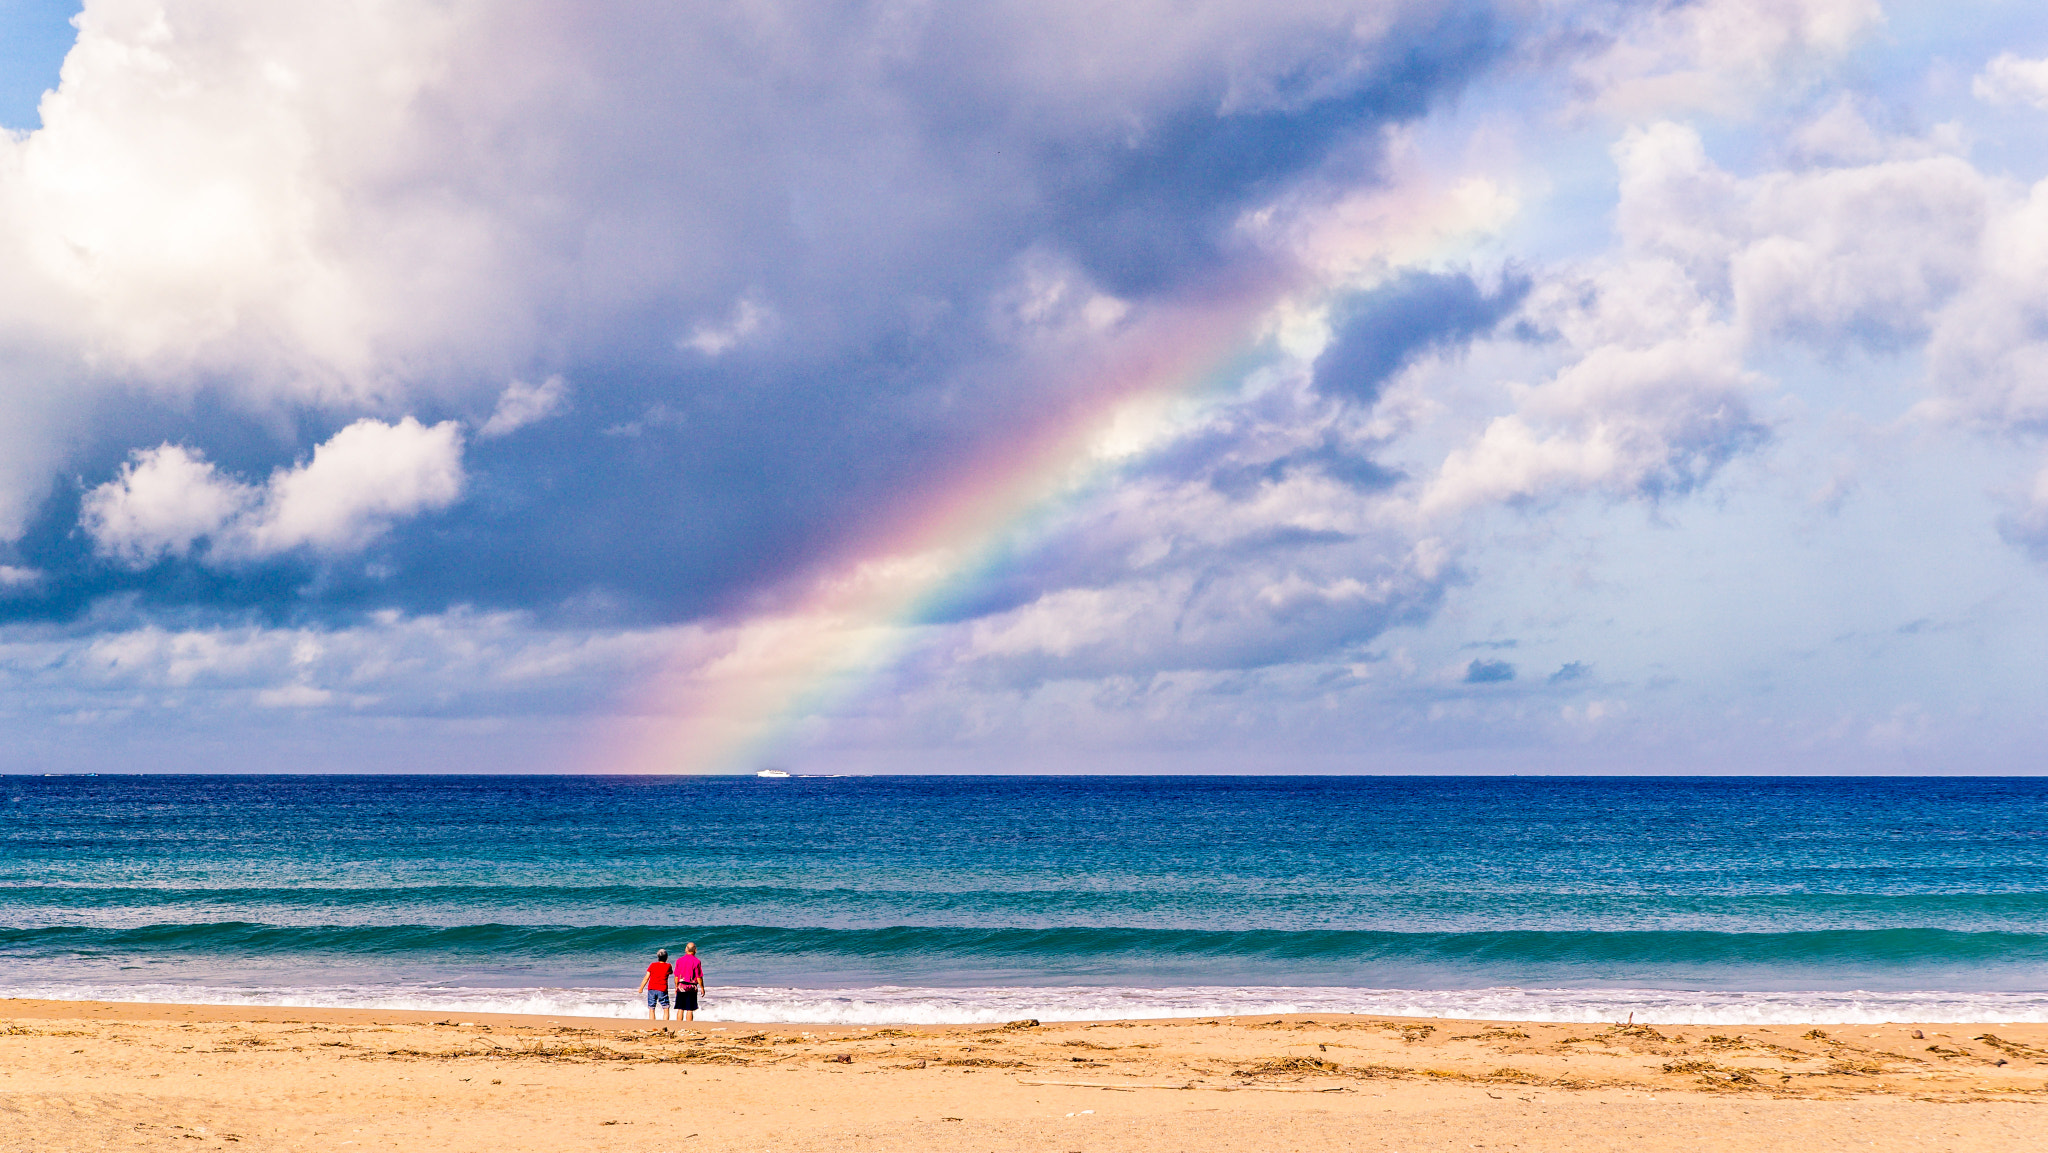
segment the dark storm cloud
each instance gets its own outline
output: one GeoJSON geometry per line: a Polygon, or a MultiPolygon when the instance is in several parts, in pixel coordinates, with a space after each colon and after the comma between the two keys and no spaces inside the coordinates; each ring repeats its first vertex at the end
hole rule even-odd
{"type": "MultiPolygon", "coordinates": [[[[452,509],[402,522],[359,556],[292,555],[232,565],[173,558],[137,573],[100,559],[78,529],[80,492],[109,479],[129,449],[187,443],[248,483],[303,457],[354,414],[263,406],[228,378],[190,407],[133,402],[104,424],[6,561],[44,575],[0,600],[0,619],[67,617],[105,595],[311,619],[382,607],[598,605],[618,619],[675,620],[732,607],[748,592],[861,537],[881,515],[1071,389],[1054,363],[1026,358],[990,318],[1029,253],[1049,253],[1133,304],[1170,296],[1253,256],[1234,248],[1232,225],[1244,211],[1305,182],[1367,178],[1382,126],[1420,115],[1501,56],[1510,37],[1494,3],[1396,4],[1390,32],[1360,40],[1350,5],[1215,6],[1200,35],[1165,36],[1187,13],[1029,5],[947,6],[910,18],[890,5],[792,5],[775,20],[719,9],[539,7],[473,35],[404,128],[403,171],[356,192],[366,208],[426,201],[489,233],[503,272],[473,326],[412,358],[440,374],[383,415],[481,422],[508,379],[563,375],[576,395],[569,412],[467,448],[467,495],[452,509]],[[758,301],[765,321],[727,346],[691,337],[728,323],[741,301],[758,301]],[[521,318],[494,343],[498,316],[521,318]]],[[[1364,300],[1317,380],[1341,395],[1364,396],[1387,366],[1477,332],[1507,301],[1455,276],[1406,278],[1364,300]]],[[[1396,478],[1361,454],[1331,442],[1247,466],[1205,467],[1218,487],[1250,486],[1308,469],[1369,489],[1396,478]]]]}
{"type": "Polygon", "coordinates": [[[1435,13],[1413,15],[1369,51],[1340,56],[1311,53],[1274,79],[1280,90],[1267,94],[1268,104],[1216,114],[1227,93],[1211,90],[1206,101],[1177,108],[1129,148],[1074,147],[1067,141],[1046,147],[1055,232],[1097,278],[1118,293],[1144,294],[1169,289],[1184,276],[1220,261],[1229,224],[1248,202],[1282,191],[1291,179],[1330,160],[1334,145],[1360,141],[1360,128],[1417,117],[1505,50],[1500,22],[1486,7],[1450,5],[1435,13]]]}
{"type": "Polygon", "coordinates": [[[1496,683],[1511,681],[1516,677],[1516,670],[1511,663],[1501,660],[1474,659],[1468,666],[1464,679],[1465,683],[1472,684],[1496,683]]]}
{"type": "Polygon", "coordinates": [[[1564,664],[1547,678],[1547,683],[1552,684],[1567,683],[1584,679],[1590,675],[1591,667],[1581,661],[1572,661],[1564,664]]]}
{"type": "Polygon", "coordinates": [[[1519,304],[1531,285],[1526,279],[1513,278],[1489,293],[1468,274],[1410,271],[1353,301],[1331,342],[1315,363],[1315,386],[1325,394],[1370,403],[1376,400],[1385,382],[1421,355],[1457,348],[1493,330],[1519,304]]]}

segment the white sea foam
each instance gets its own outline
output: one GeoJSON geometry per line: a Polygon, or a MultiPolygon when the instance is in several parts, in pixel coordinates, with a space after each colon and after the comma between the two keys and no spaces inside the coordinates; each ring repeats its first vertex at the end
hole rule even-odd
{"type": "MultiPolygon", "coordinates": [[[[996,987],[948,988],[884,986],[842,989],[731,987],[713,990],[698,1020],[863,1025],[996,1023],[1030,1017],[1048,1021],[1202,1017],[1251,1014],[1346,1013],[1459,1019],[1600,1022],[1631,1018],[1640,1023],[1705,1025],[2048,1022],[2048,992],[1765,992],[1493,988],[1469,990],[1410,990],[1327,987],[996,987]]],[[[222,1005],[413,1009],[426,1011],[632,1018],[645,1017],[644,1002],[629,991],[595,988],[474,988],[414,985],[341,985],[324,987],[208,986],[181,984],[37,983],[0,985],[0,997],[222,1005]]]]}

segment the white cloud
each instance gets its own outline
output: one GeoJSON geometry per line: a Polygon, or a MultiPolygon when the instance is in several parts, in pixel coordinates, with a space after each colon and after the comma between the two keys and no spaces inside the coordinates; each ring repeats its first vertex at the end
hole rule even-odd
{"type": "Polygon", "coordinates": [[[195,451],[168,443],[135,453],[114,479],[89,491],[82,501],[81,522],[101,553],[134,567],[145,567],[167,556],[186,556],[201,539],[213,537],[258,502],[258,490],[224,475],[195,451]]]}
{"type": "Polygon", "coordinates": [[[458,611],[421,616],[382,612],[352,624],[328,628],[239,625],[181,628],[104,622],[89,635],[76,636],[36,626],[0,626],[0,687],[8,698],[0,707],[42,711],[144,701],[143,708],[175,711],[209,706],[227,715],[251,705],[269,708],[343,707],[388,715],[432,707],[470,716],[554,706],[567,693],[586,700],[605,700],[620,677],[643,677],[702,631],[687,627],[558,631],[541,628],[526,614],[458,611]]]}
{"type": "Polygon", "coordinates": [[[294,684],[258,691],[254,701],[264,708],[311,708],[324,706],[333,702],[335,695],[332,691],[302,684],[294,684]]]}
{"type": "Polygon", "coordinates": [[[990,301],[990,325],[1000,337],[1022,344],[1056,344],[1098,337],[1110,330],[1129,313],[1129,303],[1100,291],[1072,261],[1044,251],[1031,251],[1019,258],[1011,285],[995,293],[990,301]]]}
{"type": "Polygon", "coordinates": [[[1973,80],[1972,90],[1975,97],[1994,104],[2025,103],[2048,111],[2048,59],[2029,60],[2007,51],[1992,59],[1973,80]]]}
{"type": "Polygon", "coordinates": [[[402,519],[448,506],[460,497],[464,484],[461,426],[451,421],[428,427],[408,416],[394,425],[366,418],[346,427],[315,449],[310,461],[276,470],[263,486],[251,486],[227,476],[190,449],[168,444],[137,452],[114,479],[86,493],[80,522],[101,553],[138,569],[165,557],[193,555],[203,539],[210,542],[202,558],[215,563],[262,559],[299,548],[334,553],[360,549],[402,519]]]}
{"type": "Polygon", "coordinates": [[[737,300],[726,319],[713,323],[703,323],[694,327],[689,335],[678,342],[679,347],[691,348],[708,357],[720,356],[756,338],[777,318],[774,310],[752,294],[737,300]]]}
{"type": "Polygon", "coordinates": [[[1775,88],[1771,81],[1782,71],[1811,68],[1837,57],[1885,20],[1880,0],[1695,0],[1690,3],[1624,7],[1610,47],[1576,66],[1581,80],[1591,88],[1597,106],[1623,117],[1657,116],[1684,109],[1736,110],[1775,88]]]}
{"type": "Polygon", "coordinates": [[[1958,156],[1935,155],[1889,159],[1859,166],[1770,175],[1754,183],[1746,216],[1751,239],[1731,260],[1737,312],[1753,331],[1856,340],[1880,348],[1924,337],[1933,314],[1967,284],[1977,270],[1980,241],[1998,186],[1958,156]]]}
{"type": "MultiPolygon", "coordinates": [[[[676,372],[669,351],[720,357],[788,333],[811,353],[869,355],[919,307],[980,317],[990,270],[1075,222],[1068,176],[1118,197],[1115,154],[1193,111],[1286,109],[1360,90],[1418,49],[1445,55],[1444,83],[1491,51],[1459,42],[1468,25],[1425,0],[1235,0],[1200,7],[1140,0],[1108,12],[1084,0],[1013,0],[972,6],[770,4],[653,6],[590,12],[575,3],[281,5],[258,0],[90,0],[39,131],[0,141],[0,447],[0,538],[13,539],[99,403],[134,391],[175,403],[209,390],[263,419],[314,409],[331,416],[483,406],[480,382],[542,379],[586,356],[676,372]],[[1062,176],[1033,161],[1066,149],[1078,166],[1062,176]],[[1438,18],[1454,35],[1419,44],[1438,18]],[[960,69],[959,52],[980,53],[984,67],[960,69]]],[[[1084,320],[1106,324],[1120,303],[1105,292],[1085,301],[1084,320]]]]}
{"type": "Polygon", "coordinates": [[[2048,431],[2048,244],[2048,180],[2021,197],[2000,198],[1979,240],[1978,266],[1970,284],[1937,317],[1927,348],[1930,375],[1938,396],[1921,410],[1935,419],[1981,423],[1995,430],[2048,431]]]}
{"type": "Polygon", "coordinates": [[[2001,532],[2009,542],[2028,551],[2039,559],[2048,560],[2048,466],[2044,466],[2036,474],[2028,490],[2004,518],[2000,526],[2001,532]]]}
{"type": "Polygon", "coordinates": [[[478,438],[489,439],[507,435],[521,428],[559,413],[567,407],[569,390],[564,379],[558,375],[549,377],[537,386],[521,381],[513,381],[500,397],[490,417],[478,432],[478,438]]]}
{"type": "Polygon", "coordinates": [[[1944,399],[1930,410],[2011,424],[2048,420],[2048,345],[2031,337],[2048,321],[2048,273],[2048,198],[2015,207],[2009,187],[1953,153],[1945,130],[1917,140],[1877,134],[1847,101],[1838,101],[1801,133],[1805,164],[1739,179],[1713,162],[1692,127],[1662,121],[1627,130],[1612,150],[1621,175],[1615,217],[1620,246],[1606,258],[1550,273],[1529,296],[1523,319],[1559,336],[1564,363],[1542,384],[1514,389],[1515,411],[1495,418],[1467,444],[1449,452],[1419,506],[1437,514],[1492,501],[1530,501],[1573,490],[1651,494],[1692,487],[1730,457],[1762,441],[1765,429],[1748,411],[1766,382],[1749,361],[1773,341],[1794,341],[1833,356],[1853,349],[1885,355],[1927,344],[1933,381],[1944,399]]]}
{"type": "Polygon", "coordinates": [[[1751,337],[1792,336],[1824,347],[1849,341],[1885,351],[1924,335],[1935,312],[1969,282],[1978,262],[1978,244],[1999,184],[1931,141],[1880,137],[1846,104],[1838,104],[1809,125],[1816,153],[1831,160],[1739,180],[1709,160],[1696,130],[1664,121],[1627,132],[1614,150],[1622,174],[1617,219],[1626,252],[1676,261],[1704,303],[1732,308],[1732,317],[1751,337]]]}
{"type": "Polygon", "coordinates": [[[1742,233],[1740,184],[1711,161],[1697,132],[1692,128],[1665,120],[1626,131],[1611,150],[1619,171],[1616,224],[1625,251],[1638,257],[1651,256],[1674,261],[1700,289],[1710,291],[1725,282],[1727,257],[1742,233]]]}
{"type": "Polygon", "coordinates": [[[43,98],[41,130],[0,140],[0,360],[8,369],[0,409],[0,537],[14,537],[73,437],[105,396],[130,390],[176,397],[213,386],[248,408],[379,405],[427,384],[450,350],[521,343],[499,303],[512,278],[494,279],[494,238],[454,195],[425,191],[411,179],[442,163],[417,132],[422,99],[446,84],[459,9],[422,10],[388,1],[299,10],[233,0],[94,0],[86,5],[58,88],[43,98]]]}
{"type": "Polygon", "coordinates": [[[1743,187],[1709,161],[1694,131],[1662,122],[1626,133],[1613,150],[1621,174],[1616,222],[1622,245],[1613,256],[1580,269],[1561,269],[1537,285],[1522,309],[1526,322],[1559,335],[1562,362],[1546,382],[1509,387],[1514,411],[1493,418],[1466,443],[1449,451],[1416,500],[1424,517],[1454,515],[1483,504],[1537,502],[1574,492],[1603,492],[1616,497],[1654,497],[1690,490],[1765,436],[1749,407],[1763,379],[1745,366],[1746,336],[1727,314],[1728,261],[1746,232],[1743,187]]]}
{"type": "Polygon", "coordinates": [[[451,420],[429,427],[408,416],[395,425],[366,418],[348,426],[316,448],[309,462],[272,474],[262,505],[240,528],[234,550],[259,558],[300,547],[336,552],[358,549],[388,529],[396,520],[449,506],[459,498],[464,486],[462,426],[451,420]]]}
{"type": "Polygon", "coordinates": [[[1593,347],[1548,383],[1523,391],[1518,411],[1494,419],[1474,442],[1451,452],[1418,502],[1425,515],[1439,515],[1484,503],[1541,500],[1572,491],[1604,491],[1616,496],[1655,496],[1694,489],[1730,458],[1760,441],[1765,433],[1748,408],[1760,379],[1743,366],[1739,337],[1727,326],[1707,324],[1648,344],[1593,347]]]}

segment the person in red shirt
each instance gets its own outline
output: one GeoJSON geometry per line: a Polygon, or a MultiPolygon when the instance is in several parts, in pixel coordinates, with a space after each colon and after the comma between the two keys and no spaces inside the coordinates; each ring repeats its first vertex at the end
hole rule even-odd
{"type": "Polygon", "coordinates": [[[660,1013],[670,1011],[669,979],[674,967],[668,961],[668,950],[662,949],[657,952],[656,960],[648,966],[646,973],[635,992],[645,991],[648,1016],[649,1020],[661,1020],[660,1013]]]}
{"type": "Polygon", "coordinates": [[[699,998],[705,987],[703,966],[696,953],[696,943],[690,942],[685,945],[684,954],[674,967],[676,990],[675,1009],[683,1021],[693,1021],[699,998]]]}

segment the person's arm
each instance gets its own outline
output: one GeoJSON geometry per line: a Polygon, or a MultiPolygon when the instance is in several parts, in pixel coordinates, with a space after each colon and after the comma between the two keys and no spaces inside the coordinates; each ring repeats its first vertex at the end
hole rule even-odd
{"type": "Polygon", "coordinates": [[[647,989],[651,974],[644,974],[634,992],[643,992],[647,989]]]}

